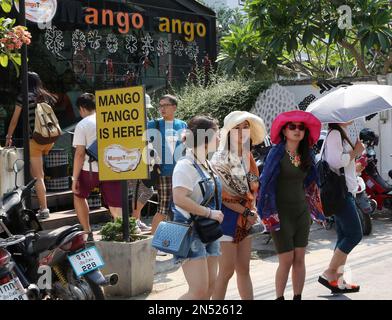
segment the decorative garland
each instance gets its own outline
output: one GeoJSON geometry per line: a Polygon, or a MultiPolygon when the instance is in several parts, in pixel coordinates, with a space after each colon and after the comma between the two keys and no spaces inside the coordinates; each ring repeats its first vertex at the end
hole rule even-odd
{"type": "MultiPolygon", "coordinates": [[[[75,52],[79,52],[83,51],[88,47],[93,50],[104,49],[103,42],[106,44],[105,48],[111,54],[116,53],[122,45],[128,53],[133,54],[140,50],[145,57],[154,52],[156,52],[159,57],[172,53],[179,57],[186,56],[193,61],[197,58],[200,52],[199,47],[195,41],[191,42],[184,42],[180,40],[175,40],[172,46],[167,39],[159,38],[156,42],[152,37],[149,33],[148,33],[140,39],[140,43],[134,35],[126,35],[123,41],[119,37],[112,33],[105,36],[100,35],[98,30],[91,30],[85,33],[78,29],[77,29],[72,32],[72,46],[75,52]]],[[[46,30],[44,38],[46,47],[53,55],[58,56],[65,47],[64,40],[64,35],[63,31],[54,26],[46,30]]]]}

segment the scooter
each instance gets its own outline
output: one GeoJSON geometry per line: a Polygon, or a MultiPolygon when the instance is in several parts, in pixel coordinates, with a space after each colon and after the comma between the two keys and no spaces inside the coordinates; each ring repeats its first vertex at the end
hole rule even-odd
{"type": "Polygon", "coordinates": [[[370,199],[366,192],[366,187],[364,181],[361,177],[357,177],[359,186],[358,192],[355,199],[358,214],[362,225],[363,235],[367,236],[371,234],[372,230],[372,223],[371,216],[377,208],[377,203],[374,199],[370,199]]]}
{"type": "MultiPolygon", "coordinates": [[[[384,208],[392,210],[392,186],[386,181],[382,178],[377,168],[377,162],[378,162],[374,148],[378,143],[378,136],[374,132],[366,128],[360,131],[360,139],[365,143],[366,149],[367,164],[365,168],[362,172],[361,176],[364,181],[366,185],[366,191],[369,196],[377,202],[377,209],[380,210],[384,208]]],[[[388,174],[392,179],[392,170],[391,169],[388,174]]]]}
{"type": "MultiPolygon", "coordinates": [[[[103,275],[100,270],[104,264],[96,246],[86,247],[87,234],[82,229],[80,225],[66,226],[50,231],[43,231],[39,221],[33,211],[26,209],[24,200],[34,185],[36,180],[32,180],[25,186],[17,187],[11,192],[4,195],[0,202],[0,238],[12,237],[16,234],[24,236],[24,240],[9,247],[12,258],[19,270],[19,274],[23,277],[22,285],[25,289],[34,284],[38,287],[37,299],[68,300],[101,300],[105,299],[102,286],[115,285],[118,281],[118,274],[103,275]]],[[[14,165],[15,177],[23,169],[23,161],[17,160],[14,165]]]]}
{"type": "Polygon", "coordinates": [[[25,236],[15,236],[5,239],[0,239],[0,301],[5,300],[28,300],[28,295],[27,293],[29,289],[25,289],[22,284],[18,276],[15,271],[16,267],[15,263],[12,260],[11,254],[7,249],[7,247],[12,246],[21,242],[25,240],[25,236]]]}
{"type": "Polygon", "coordinates": [[[269,152],[272,147],[270,143],[269,144],[267,138],[265,141],[258,145],[253,146],[251,151],[254,158],[259,171],[259,174],[261,174],[263,170],[264,164],[269,152]]]}

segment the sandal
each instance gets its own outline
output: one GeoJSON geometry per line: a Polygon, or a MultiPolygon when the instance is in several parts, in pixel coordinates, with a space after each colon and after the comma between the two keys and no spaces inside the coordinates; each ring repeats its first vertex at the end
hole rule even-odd
{"type": "Polygon", "coordinates": [[[334,280],[335,281],[330,281],[325,278],[325,276],[320,276],[318,280],[319,283],[330,289],[333,294],[337,294],[352,293],[359,292],[360,288],[360,286],[352,284],[347,284],[344,280],[343,283],[344,287],[339,286],[338,281],[334,280]]]}

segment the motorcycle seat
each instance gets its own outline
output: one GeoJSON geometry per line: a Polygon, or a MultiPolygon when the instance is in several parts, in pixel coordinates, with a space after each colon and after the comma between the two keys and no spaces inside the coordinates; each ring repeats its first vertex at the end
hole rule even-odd
{"type": "Polygon", "coordinates": [[[82,227],[78,224],[73,226],[66,226],[62,227],[52,230],[47,230],[41,231],[36,234],[36,238],[33,243],[33,249],[34,253],[41,253],[48,250],[52,250],[56,248],[66,236],[75,231],[81,231],[82,227]]]}

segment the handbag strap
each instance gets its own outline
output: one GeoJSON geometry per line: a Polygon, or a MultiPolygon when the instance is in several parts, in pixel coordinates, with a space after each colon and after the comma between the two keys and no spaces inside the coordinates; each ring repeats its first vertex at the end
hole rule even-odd
{"type": "MultiPolygon", "coordinates": [[[[208,199],[204,200],[200,203],[201,206],[205,206],[209,204],[214,196],[215,196],[215,204],[217,209],[219,207],[218,198],[218,193],[217,182],[210,165],[209,161],[207,159],[207,165],[209,170],[207,170],[208,173],[211,177],[214,183],[214,191],[210,196],[208,199]]],[[[202,173],[204,177],[206,177],[205,176],[202,169],[200,167],[196,162],[197,161],[193,160],[193,164],[199,173],[202,173]]],[[[195,221],[196,216],[191,213],[190,212],[191,220],[194,221],[195,221]]]]}
{"type": "MultiPolygon", "coordinates": [[[[215,205],[216,211],[219,207],[218,198],[218,188],[216,178],[212,169],[210,162],[207,160],[206,159],[207,165],[210,171],[209,172],[214,182],[214,189],[215,201],[215,205]]],[[[208,203],[212,200],[210,198],[210,201],[208,203]]]]}
{"type": "MultiPolygon", "coordinates": [[[[326,148],[327,140],[328,137],[332,130],[329,130],[326,137],[325,138],[324,142],[320,151],[321,155],[320,159],[323,160],[323,156],[326,148]]],[[[342,168],[339,168],[339,171],[341,175],[345,176],[344,167],[340,167],[342,168]]],[[[343,143],[343,136],[342,138],[340,131],[339,133],[341,137],[342,145],[343,143]]]]}

